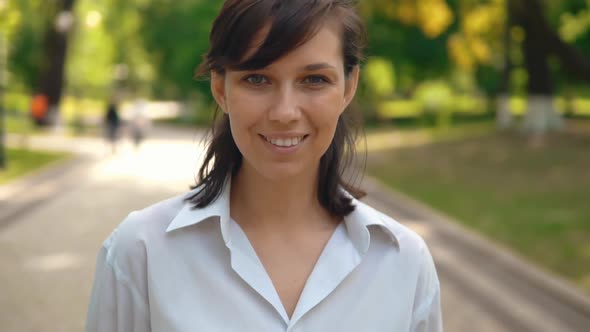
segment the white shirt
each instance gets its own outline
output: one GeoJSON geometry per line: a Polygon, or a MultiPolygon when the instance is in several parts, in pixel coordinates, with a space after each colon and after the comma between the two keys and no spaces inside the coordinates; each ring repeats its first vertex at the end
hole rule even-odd
{"type": "Polygon", "coordinates": [[[433,261],[426,245],[418,235],[390,218],[355,199],[356,209],[339,225],[326,245],[306,283],[291,318],[287,314],[269,277],[246,236],[237,223],[229,217],[229,184],[220,197],[204,209],[192,209],[182,195],[130,214],[104,243],[98,255],[97,269],[88,312],[86,331],[116,332],[147,331],[163,332],[214,331],[266,332],[283,331],[336,331],[343,332],[414,331],[435,332],[442,331],[439,283],[433,261]]]}

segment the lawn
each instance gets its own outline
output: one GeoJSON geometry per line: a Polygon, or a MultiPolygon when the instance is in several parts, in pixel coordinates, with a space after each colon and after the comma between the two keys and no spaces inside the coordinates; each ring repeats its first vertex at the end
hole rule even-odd
{"type": "Polygon", "coordinates": [[[547,138],[543,147],[531,147],[520,133],[493,133],[468,138],[386,149],[372,150],[369,144],[368,171],[388,185],[430,205],[454,217],[460,222],[510,247],[531,260],[571,280],[590,293],[590,130],[584,133],[554,134],[547,138]]]}
{"type": "Polygon", "coordinates": [[[32,134],[34,130],[34,127],[32,123],[28,118],[17,116],[8,116],[4,118],[5,124],[5,128],[6,132],[10,133],[23,134],[32,134]]]}
{"type": "Polygon", "coordinates": [[[53,162],[67,158],[68,154],[62,153],[46,152],[8,148],[6,151],[7,163],[7,169],[3,170],[0,169],[0,185],[4,184],[16,178],[25,174],[41,168],[53,162]]]}

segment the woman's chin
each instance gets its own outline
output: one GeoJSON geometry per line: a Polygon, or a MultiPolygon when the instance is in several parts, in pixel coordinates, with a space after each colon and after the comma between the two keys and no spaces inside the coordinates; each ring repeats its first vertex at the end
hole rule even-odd
{"type": "Polygon", "coordinates": [[[292,181],[299,178],[306,177],[305,170],[299,165],[295,165],[292,163],[274,163],[271,165],[265,165],[261,167],[257,168],[257,173],[263,178],[269,181],[274,182],[285,182],[292,181]]]}

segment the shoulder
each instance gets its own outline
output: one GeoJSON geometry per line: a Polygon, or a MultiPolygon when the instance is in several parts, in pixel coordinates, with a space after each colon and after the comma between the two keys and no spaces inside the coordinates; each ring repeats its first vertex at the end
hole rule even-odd
{"type": "Polygon", "coordinates": [[[358,218],[362,218],[367,226],[371,226],[388,235],[400,252],[411,255],[421,255],[428,250],[427,246],[423,238],[415,231],[393,218],[383,212],[378,210],[364,202],[355,199],[355,208],[358,218]]]}
{"type": "Polygon", "coordinates": [[[432,299],[439,291],[440,285],[434,261],[428,246],[424,239],[418,233],[391,217],[362,202],[358,201],[357,208],[363,217],[372,219],[366,223],[370,226],[375,225],[377,229],[371,229],[371,237],[378,241],[382,239],[392,240],[395,244],[384,247],[397,249],[396,262],[401,263],[406,274],[416,281],[415,294],[417,298],[421,298],[424,303],[429,303],[432,299]],[[386,233],[387,237],[373,235],[386,233]]]}
{"type": "Polygon", "coordinates": [[[166,228],[183,207],[185,194],[183,194],[154,204],[143,209],[131,212],[118,226],[103,243],[103,248],[107,254],[107,262],[115,268],[123,266],[130,266],[140,261],[145,261],[146,254],[146,250],[152,241],[156,241],[164,237],[166,228]]]}

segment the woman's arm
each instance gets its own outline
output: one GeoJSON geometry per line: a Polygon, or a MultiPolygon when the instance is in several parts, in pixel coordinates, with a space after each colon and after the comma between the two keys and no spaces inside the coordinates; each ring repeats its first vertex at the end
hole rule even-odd
{"type": "Polygon", "coordinates": [[[149,308],[145,294],[142,294],[137,287],[125,273],[119,269],[115,263],[111,261],[113,255],[109,255],[109,247],[103,246],[99,253],[97,261],[95,280],[93,285],[86,323],[86,332],[146,332],[150,331],[150,323],[149,308]]]}
{"type": "Polygon", "coordinates": [[[435,266],[431,255],[425,243],[421,252],[421,268],[416,293],[414,310],[410,332],[443,332],[442,317],[440,299],[440,285],[435,266]]]}

